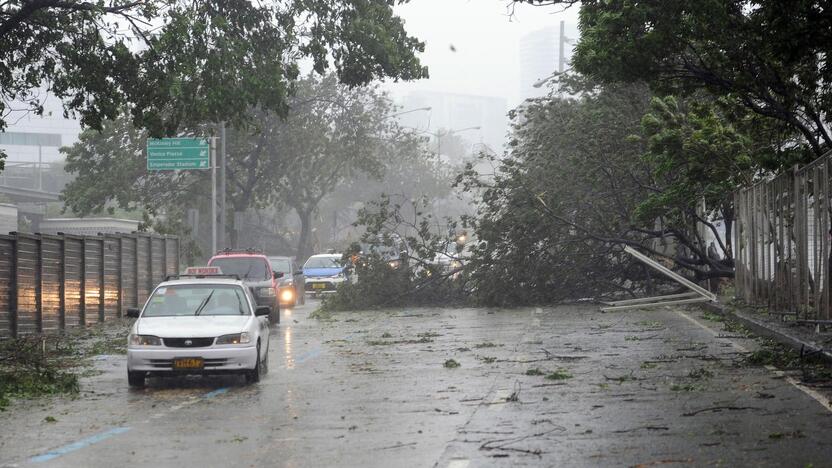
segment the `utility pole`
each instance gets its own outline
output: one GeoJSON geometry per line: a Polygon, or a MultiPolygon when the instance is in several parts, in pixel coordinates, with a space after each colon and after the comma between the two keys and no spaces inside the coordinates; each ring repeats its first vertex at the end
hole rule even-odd
{"type": "Polygon", "coordinates": [[[226,128],[225,121],[220,122],[220,143],[219,166],[220,173],[219,178],[219,210],[220,208],[219,219],[218,246],[221,249],[226,248],[226,158],[226,128]]]}
{"type": "Polygon", "coordinates": [[[43,190],[43,173],[42,150],[42,146],[38,144],[38,156],[37,179],[37,189],[41,191],[43,190]]]}
{"type": "Polygon", "coordinates": [[[216,145],[216,138],[210,138],[210,154],[211,176],[211,216],[212,248],[211,255],[217,252],[217,168],[216,145]]]}
{"type": "Polygon", "coordinates": [[[558,67],[558,72],[562,74],[565,70],[566,60],[564,55],[565,48],[565,44],[567,40],[565,33],[565,21],[561,20],[560,23],[559,46],[558,67]]]}

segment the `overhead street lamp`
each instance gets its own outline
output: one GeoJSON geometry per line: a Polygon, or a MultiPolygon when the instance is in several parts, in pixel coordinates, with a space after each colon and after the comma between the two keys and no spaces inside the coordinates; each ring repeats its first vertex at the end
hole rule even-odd
{"type": "MultiPolygon", "coordinates": [[[[454,133],[458,133],[471,130],[479,130],[482,128],[479,126],[474,126],[472,127],[468,127],[460,129],[450,129],[445,132],[445,135],[449,135],[454,133]]],[[[440,129],[436,131],[435,136],[437,140],[437,155],[441,157],[441,137],[443,136],[440,129]]]]}
{"type": "Polygon", "coordinates": [[[442,129],[438,129],[434,132],[431,132],[411,127],[402,127],[413,131],[413,132],[424,135],[429,135],[435,138],[437,142],[437,156],[441,156],[441,138],[444,136],[449,135],[454,133],[458,133],[471,130],[481,130],[482,126],[473,126],[460,129],[448,129],[443,132],[442,129]]]}
{"type": "Polygon", "coordinates": [[[532,86],[535,88],[540,88],[548,82],[571,70],[571,67],[562,71],[555,71],[550,75],[533,83],[532,86]]]}
{"type": "Polygon", "coordinates": [[[426,107],[422,107],[396,113],[388,115],[384,118],[390,118],[410,113],[420,111],[431,111],[432,107],[428,106],[426,107]]]}

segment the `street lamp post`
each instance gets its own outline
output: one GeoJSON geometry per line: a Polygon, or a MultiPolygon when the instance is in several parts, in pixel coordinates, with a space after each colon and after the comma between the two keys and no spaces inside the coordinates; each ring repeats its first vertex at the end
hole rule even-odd
{"type": "Polygon", "coordinates": [[[410,113],[420,111],[431,111],[432,107],[428,106],[426,107],[422,107],[396,113],[388,115],[384,118],[390,118],[410,113]]]}
{"type": "Polygon", "coordinates": [[[571,66],[563,71],[558,71],[554,72],[548,76],[539,80],[532,84],[533,88],[540,88],[548,82],[571,70],[571,66]]]}
{"type": "MultiPolygon", "coordinates": [[[[474,126],[472,127],[468,127],[461,129],[450,129],[445,132],[446,136],[454,133],[458,133],[471,130],[479,130],[482,128],[479,126],[474,126]]],[[[437,142],[437,156],[441,157],[441,139],[442,135],[441,133],[441,129],[438,129],[435,135],[437,142]]]]}

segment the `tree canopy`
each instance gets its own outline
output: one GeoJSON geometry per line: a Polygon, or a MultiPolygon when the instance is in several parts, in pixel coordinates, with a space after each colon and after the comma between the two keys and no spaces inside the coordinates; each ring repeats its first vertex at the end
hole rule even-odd
{"type": "MultiPolygon", "coordinates": [[[[832,66],[827,59],[829,45],[832,41],[832,17],[829,3],[805,0],[740,0],[718,1],[690,0],[586,0],[580,2],[580,38],[571,62],[574,70],[604,81],[646,81],[659,93],[686,95],[701,89],[717,96],[729,97],[755,113],[784,123],[800,136],[812,154],[805,157],[810,160],[832,147],[832,135],[824,120],[832,106],[832,66]]],[[[531,4],[569,6],[578,2],[570,0],[528,0],[531,4]]]]}
{"type": "Polygon", "coordinates": [[[224,120],[237,124],[247,120],[250,108],[258,108],[284,115],[301,60],[310,60],[318,74],[334,70],[342,82],[350,86],[363,85],[376,78],[416,79],[427,75],[415,54],[423,50],[423,44],[406,33],[402,22],[393,12],[393,5],[401,2],[384,0],[303,0],[254,2],[234,0],[184,2],[179,0],[113,0],[68,2],[51,0],[2,2],[0,12],[0,131],[5,127],[5,117],[16,104],[37,113],[43,112],[38,91],[43,88],[63,101],[67,112],[80,114],[82,125],[100,130],[105,120],[115,120],[122,111],[128,108],[136,127],[147,128],[153,135],[172,134],[183,128],[224,120]]]}
{"type": "MultiPolygon", "coordinates": [[[[285,118],[274,112],[252,108],[245,124],[227,131],[227,192],[229,217],[256,208],[270,207],[274,208],[289,207],[297,213],[301,225],[297,241],[299,256],[310,255],[313,215],[326,197],[351,185],[363,183],[368,190],[349,191],[351,196],[375,197],[378,185],[366,181],[382,179],[387,168],[397,167],[402,171],[398,176],[413,179],[404,181],[391,176],[389,181],[396,181],[401,191],[413,192],[412,184],[417,183],[432,187],[438,182],[425,175],[437,167],[424,150],[422,141],[403,131],[390,116],[395,111],[392,102],[376,86],[350,87],[341,83],[333,73],[319,78],[314,74],[297,80],[295,92],[287,101],[291,111],[285,118]]],[[[68,209],[81,215],[119,208],[145,210],[151,219],[157,220],[184,216],[184,208],[210,208],[204,201],[210,192],[209,171],[171,171],[147,172],[144,148],[148,132],[135,127],[128,116],[123,114],[119,119],[104,122],[101,132],[89,129],[82,134],[78,143],[63,150],[67,157],[67,171],[78,175],[63,192],[68,209]]],[[[188,133],[209,136],[215,130],[210,126],[197,126],[188,133]]],[[[232,230],[229,240],[233,246],[237,241],[232,230]]]]}

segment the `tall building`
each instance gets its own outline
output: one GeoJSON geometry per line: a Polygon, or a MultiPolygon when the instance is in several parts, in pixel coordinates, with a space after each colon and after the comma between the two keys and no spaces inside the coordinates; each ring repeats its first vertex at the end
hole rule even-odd
{"type": "MultiPolygon", "coordinates": [[[[64,160],[58,149],[62,146],[71,145],[77,141],[81,130],[79,120],[64,117],[61,101],[44,90],[40,92],[44,97],[43,103],[44,111],[40,116],[32,112],[22,111],[13,111],[6,116],[7,127],[4,132],[0,132],[0,148],[7,153],[7,163],[22,162],[38,162],[49,163],[64,160]]],[[[20,108],[26,104],[19,104],[20,108]]]]}
{"type": "Polygon", "coordinates": [[[452,131],[451,132],[478,127],[479,129],[466,130],[457,135],[474,144],[483,143],[499,152],[503,145],[507,130],[507,104],[505,99],[501,97],[486,96],[430,91],[412,91],[401,100],[402,111],[431,107],[430,111],[405,113],[399,117],[401,124],[429,133],[452,131]]]}
{"type": "MultiPolygon", "coordinates": [[[[61,101],[44,90],[40,90],[41,104],[44,110],[42,116],[29,111],[13,110],[4,116],[7,126],[0,134],[0,148],[7,156],[5,167],[0,173],[0,199],[14,203],[13,207],[18,216],[18,229],[24,232],[38,232],[40,222],[46,215],[46,203],[59,201],[58,193],[70,178],[64,173],[60,164],[50,170],[50,164],[62,162],[64,157],[59,150],[62,146],[71,145],[77,141],[81,130],[79,121],[64,117],[61,101]]],[[[27,109],[28,105],[24,103],[11,103],[10,109],[27,109]]]]}
{"type": "Polygon", "coordinates": [[[578,33],[574,26],[561,21],[560,25],[548,27],[527,34],[520,39],[519,50],[520,72],[520,99],[527,99],[546,95],[548,91],[544,81],[554,73],[568,69],[572,53],[572,48],[578,33]]]}

